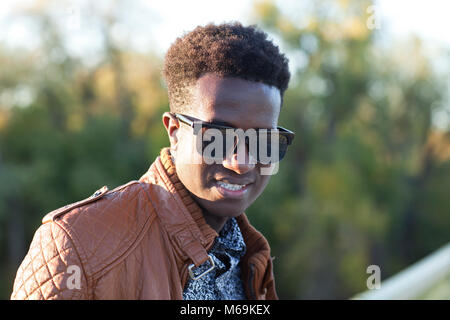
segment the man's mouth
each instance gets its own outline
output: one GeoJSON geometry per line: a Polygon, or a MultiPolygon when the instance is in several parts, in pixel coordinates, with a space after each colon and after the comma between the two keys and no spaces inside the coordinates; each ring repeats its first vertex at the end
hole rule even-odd
{"type": "Polygon", "coordinates": [[[216,180],[215,183],[217,189],[222,196],[226,198],[241,199],[248,193],[249,186],[253,183],[249,181],[242,182],[232,181],[235,183],[233,183],[227,179],[220,180],[216,180]]]}
{"type": "Polygon", "coordinates": [[[246,185],[244,184],[234,184],[228,183],[221,181],[217,181],[217,184],[221,187],[231,191],[235,191],[243,189],[246,185]]]}

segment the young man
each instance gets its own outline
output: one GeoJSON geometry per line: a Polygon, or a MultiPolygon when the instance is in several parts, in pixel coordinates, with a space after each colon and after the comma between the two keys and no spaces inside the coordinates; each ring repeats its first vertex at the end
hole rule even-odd
{"type": "Polygon", "coordinates": [[[168,86],[170,110],[163,115],[163,123],[170,139],[170,148],[164,148],[146,173],[137,181],[132,181],[111,191],[104,187],[86,199],[51,212],[45,216],[17,273],[11,299],[277,299],[269,246],[266,240],[249,222],[243,212],[260,196],[270,179],[269,168],[282,158],[293,138],[293,133],[277,126],[283,96],[290,78],[287,59],[267,38],[266,34],[253,27],[245,27],[237,23],[199,27],[175,41],[167,53],[163,73],[168,86]],[[233,136],[231,145],[224,142],[208,154],[208,145],[219,142],[208,137],[208,131],[228,134],[238,128],[252,133],[243,139],[237,135],[233,136]],[[262,161],[264,152],[271,155],[271,161],[262,161]]]}

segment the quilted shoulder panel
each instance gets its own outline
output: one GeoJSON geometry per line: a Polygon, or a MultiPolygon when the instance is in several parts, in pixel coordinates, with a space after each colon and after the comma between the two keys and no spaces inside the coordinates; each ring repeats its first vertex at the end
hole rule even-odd
{"type": "Polygon", "coordinates": [[[129,254],[129,249],[139,241],[155,214],[152,206],[144,189],[138,181],[134,181],[108,192],[96,201],[74,208],[55,219],[55,223],[61,226],[72,239],[85,269],[88,279],[129,254]]]}
{"type": "Polygon", "coordinates": [[[61,299],[88,299],[88,283],[79,257],[70,238],[65,231],[53,222],[42,224],[36,232],[31,243],[29,250],[19,268],[16,275],[11,299],[17,300],[32,299],[36,300],[61,299]]]}

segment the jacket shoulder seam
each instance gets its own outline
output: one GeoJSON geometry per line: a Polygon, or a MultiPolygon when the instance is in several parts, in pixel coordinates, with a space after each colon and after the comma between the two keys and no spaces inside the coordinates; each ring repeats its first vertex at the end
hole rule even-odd
{"type": "Polygon", "coordinates": [[[70,204],[64,206],[58,209],[52,211],[45,215],[42,220],[42,224],[54,221],[59,217],[71,211],[71,210],[82,206],[96,201],[103,197],[109,190],[107,186],[103,186],[101,189],[97,190],[94,194],[87,198],[70,204]]]}
{"type": "Polygon", "coordinates": [[[98,270],[94,271],[92,275],[94,282],[100,278],[109,271],[125,260],[141,242],[146,232],[150,227],[156,218],[156,214],[151,214],[146,220],[143,227],[139,232],[133,243],[125,250],[123,254],[117,257],[117,258],[98,270]]]}

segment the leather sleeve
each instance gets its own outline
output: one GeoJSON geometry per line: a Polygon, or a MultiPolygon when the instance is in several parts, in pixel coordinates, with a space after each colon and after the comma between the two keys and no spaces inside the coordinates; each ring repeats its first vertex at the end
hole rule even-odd
{"type": "Polygon", "coordinates": [[[40,226],[34,236],[28,252],[20,266],[17,272],[11,297],[12,300],[22,300],[29,299],[38,300],[61,299],[88,299],[88,285],[81,261],[72,240],[66,232],[55,222],[49,222],[40,226]]]}
{"type": "Polygon", "coordinates": [[[265,299],[270,300],[277,300],[279,299],[277,295],[273,271],[273,258],[269,258],[268,261],[266,272],[264,279],[264,286],[266,289],[265,295],[265,299]]]}

